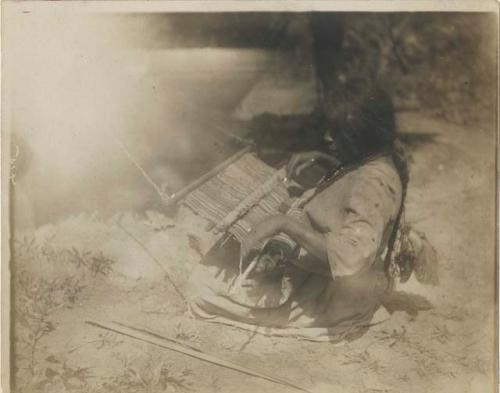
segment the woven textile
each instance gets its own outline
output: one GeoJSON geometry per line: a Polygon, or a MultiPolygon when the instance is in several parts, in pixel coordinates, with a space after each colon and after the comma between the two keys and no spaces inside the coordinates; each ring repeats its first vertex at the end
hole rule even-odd
{"type": "Polygon", "coordinates": [[[227,167],[188,195],[182,203],[214,225],[214,229],[222,231],[228,231],[240,241],[255,224],[268,216],[286,212],[288,206],[292,206],[297,199],[289,196],[287,189],[282,180],[284,174],[261,161],[254,153],[248,153],[232,164],[227,167]]]}

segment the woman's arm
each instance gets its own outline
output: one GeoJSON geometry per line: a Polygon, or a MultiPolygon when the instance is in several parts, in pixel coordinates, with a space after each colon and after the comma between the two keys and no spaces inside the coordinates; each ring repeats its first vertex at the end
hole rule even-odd
{"type": "Polygon", "coordinates": [[[305,270],[329,276],[331,276],[330,266],[328,261],[327,242],[325,236],[321,232],[316,231],[307,224],[284,215],[276,215],[268,218],[257,225],[242,242],[242,254],[244,257],[249,254],[252,249],[258,248],[262,241],[279,233],[285,233],[290,237],[299,245],[308,251],[314,258],[309,258],[305,261],[299,262],[298,265],[305,270]]]}
{"type": "Polygon", "coordinates": [[[301,221],[294,220],[288,217],[284,217],[281,229],[281,232],[285,233],[290,237],[298,244],[308,251],[308,254],[302,256],[296,261],[291,261],[293,264],[302,269],[309,272],[319,274],[328,277],[332,277],[332,271],[330,266],[327,248],[327,241],[325,235],[315,230],[309,225],[301,221]]]}
{"type": "Polygon", "coordinates": [[[283,215],[277,232],[282,232],[286,234],[291,238],[299,245],[309,252],[311,254],[326,264],[328,264],[328,259],[327,244],[325,236],[321,233],[315,230],[306,224],[283,215]]]}

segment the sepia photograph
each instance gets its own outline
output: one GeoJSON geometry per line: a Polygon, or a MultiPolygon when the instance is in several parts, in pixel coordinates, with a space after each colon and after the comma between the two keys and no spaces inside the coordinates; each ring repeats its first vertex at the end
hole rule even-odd
{"type": "Polygon", "coordinates": [[[498,5],[474,9],[357,9],[354,1],[347,9],[284,1],[274,9],[263,2],[99,2],[2,2],[2,232],[2,391],[16,393],[254,393],[360,393],[371,392],[440,393],[492,393],[498,391],[497,137],[498,133],[498,5]]]}

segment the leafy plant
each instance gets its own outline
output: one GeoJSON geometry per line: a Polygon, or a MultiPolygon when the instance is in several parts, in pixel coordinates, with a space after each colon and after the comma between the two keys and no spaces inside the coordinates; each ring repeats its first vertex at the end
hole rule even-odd
{"type": "Polygon", "coordinates": [[[341,363],[344,365],[353,365],[351,364],[359,365],[359,368],[357,370],[363,369],[365,371],[375,372],[375,373],[379,372],[385,368],[385,366],[381,365],[379,361],[373,358],[371,354],[366,350],[362,352],[350,353],[345,355],[346,359],[341,363]]]}
{"type": "Polygon", "coordinates": [[[124,361],[123,372],[119,375],[110,378],[101,385],[100,391],[105,392],[127,393],[148,392],[153,393],[186,391],[191,390],[191,378],[192,372],[188,368],[180,371],[175,370],[173,366],[160,361],[155,361],[151,358],[140,366],[136,360],[135,366],[124,361]]]}
{"type": "Polygon", "coordinates": [[[432,337],[442,344],[446,343],[450,340],[453,335],[448,329],[447,325],[438,326],[436,325],[434,329],[434,331],[432,337]]]}
{"type": "Polygon", "coordinates": [[[15,307],[14,316],[16,330],[15,335],[18,343],[26,347],[29,361],[27,368],[32,376],[35,374],[35,356],[37,347],[40,340],[49,333],[55,330],[55,326],[49,319],[50,315],[61,305],[60,301],[56,298],[55,293],[56,288],[54,281],[50,282],[46,280],[34,278],[24,271],[18,274],[16,285],[15,307]]]}
{"type": "Polygon", "coordinates": [[[80,251],[75,247],[74,246],[68,251],[70,259],[70,260],[77,268],[88,267],[89,263],[89,259],[91,258],[91,252],[89,251],[80,251]]]}
{"type": "Polygon", "coordinates": [[[386,341],[390,341],[389,347],[393,347],[397,344],[404,344],[406,345],[410,343],[408,334],[407,336],[407,331],[405,326],[402,326],[402,329],[403,330],[399,331],[395,329],[391,332],[384,330],[382,330],[378,335],[378,339],[386,341]]]}
{"type": "Polygon", "coordinates": [[[106,347],[113,348],[124,342],[121,340],[117,339],[115,335],[108,332],[98,334],[99,338],[94,340],[88,341],[75,347],[68,351],[68,353],[72,353],[85,346],[90,344],[94,344],[95,348],[99,350],[106,347]]]}
{"type": "MultiPolygon", "coordinates": [[[[54,234],[40,241],[35,238],[24,237],[13,241],[13,315],[14,355],[13,364],[15,372],[14,381],[19,391],[51,391],[49,392],[87,389],[90,376],[88,368],[72,367],[66,362],[51,355],[42,361],[40,344],[46,336],[56,330],[57,324],[53,321],[54,313],[61,308],[72,308],[87,285],[88,277],[107,276],[111,273],[114,261],[108,258],[101,252],[94,253],[86,251],[80,251],[74,247],[68,249],[54,245],[54,234]],[[75,272],[71,271],[71,265],[76,267],[75,272]]],[[[102,336],[98,344],[103,346],[111,343],[109,337],[102,336]]]]}
{"type": "Polygon", "coordinates": [[[87,268],[90,272],[93,277],[95,277],[100,274],[105,277],[109,275],[112,271],[112,266],[115,262],[111,259],[105,256],[102,252],[98,252],[97,254],[93,254],[89,251],[80,251],[73,246],[70,250],[68,250],[71,262],[76,265],[77,268],[87,268]]]}
{"type": "Polygon", "coordinates": [[[102,252],[99,252],[97,255],[92,257],[90,262],[89,269],[93,277],[94,277],[100,274],[106,277],[112,272],[112,266],[114,263],[114,261],[104,256],[102,252]]]}
{"type": "Polygon", "coordinates": [[[94,377],[90,372],[90,367],[75,367],[68,365],[68,363],[50,354],[44,361],[43,365],[27,386],[25,386],[24,391],[33,392],[60,392],[77,391],[81,392],[88,391],[91,385],[89,380],[94,377]]]}
{"type": "MultiPolygon", "coordinates": [[[[77,294],[84,288],[75,277],[68,277],[64,279],[46,279],[34,275],[28,271],[24,270],[15,275],[14,286],[15,293],[14,300],[14,344],[15,358],[14,362],[17,370],[16,379],[24,382],[23,389],[28,391],[32,389],[36,391],[50,385],[55,375],[50,367],[46,368],[39,358],[39,348],[41,340],[55,330],[57,326],[52,320],[53,313],[62,307],[68,307],[75,302],[77,294]]],[[[71,370],[66,364],[58,375],[67,379],[71,370]]],[[[75,372],[75,376],[82,375],[75,372]]],[[[54,359],[49,357],[49,361],[54,359]]]]}

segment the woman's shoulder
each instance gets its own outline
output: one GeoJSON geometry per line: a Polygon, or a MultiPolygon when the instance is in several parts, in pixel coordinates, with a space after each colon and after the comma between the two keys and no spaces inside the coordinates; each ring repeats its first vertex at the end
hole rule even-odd
{"type": "Polygon", "coordinates": [[[366,179],[375,179],[386,182],[392,185],[401,185],[401,179],[391,156],[389,155],[381,155],[366,162],[361,165],[352,172],[352,176],[353,180],[366,179]]]}
{"type": "Polygon", "coordinates": [[[402,197],[402,182],[391,156],[385,155],[373,159],[365,163],[352,172],[350,193],[353,198],[361,197],[370,199],[376,197],[382,198],[389,197],[393,200],[395,204],[399,204],[402,197]]]}
{"type": "Polygon", "coordinates": [[[359,167],[357,171],[358,176],[370,176],[382,178],[391,180],[396,182],[400,182],[400,178],[392,157],[389,155],[380,155],[366,162],[359,167]]]}
{"type": "Polygon", "coordinates": [[[397,204],[401,201],[402,195],[402,184],[397,170],[390,156],[379,156],[351,170],[341,177],[323,189],[317,199],[322,201],[325,199],[333,201],[337,203],[364,203],[367,199],[374,200],[387,199],[388,196],[397,204]]]}

